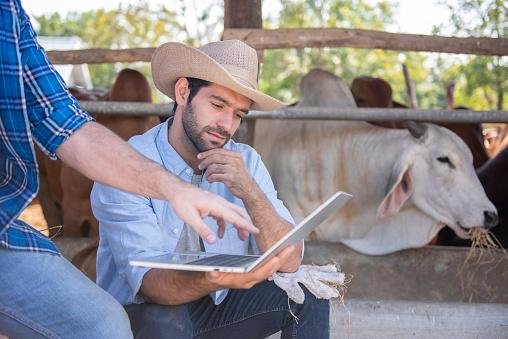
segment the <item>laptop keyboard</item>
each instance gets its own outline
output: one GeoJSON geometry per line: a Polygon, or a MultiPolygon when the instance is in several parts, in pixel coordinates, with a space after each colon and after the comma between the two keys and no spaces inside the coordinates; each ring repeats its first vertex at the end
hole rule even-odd
{"type": "Polygon", "coordinates": [[[189,264],[207,266],[212,266],[233,267],[243,266],[246,264],[253,262],[260,257],[254,256],[237,255],[221,254],[210,256],[211,257],[206,257],[189,262],[187,263],[189,264]]]}

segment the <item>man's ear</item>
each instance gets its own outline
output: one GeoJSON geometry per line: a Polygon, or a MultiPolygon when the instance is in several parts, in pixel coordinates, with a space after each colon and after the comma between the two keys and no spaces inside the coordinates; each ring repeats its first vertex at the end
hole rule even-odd
{"type": "Polygon", "coordinates": [[[387,193],[384,198],[377,211],[377,218],[381,220],[383,219],[397,214],[404,204],[411,196],[414,191],[414,189],[409,166],[406,162],[405,166],[395,165],[388,182],[387,189],[387,193]]]}
{"type": "Polygon", "coordinates": [[[190,91],[189,88],[189,83],[187,79],[188,78],[181,77],[183,78],[179,78],[175,84],[175,102],[180,106],[185,106],[190,91]]]}

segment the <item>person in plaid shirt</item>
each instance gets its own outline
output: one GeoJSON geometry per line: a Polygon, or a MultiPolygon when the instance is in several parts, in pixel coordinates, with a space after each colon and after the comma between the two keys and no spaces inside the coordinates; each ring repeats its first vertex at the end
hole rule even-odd
{"type": "Polygon", "coordinates": [[[69,93],[65,83],[48,60],[43,49],[37,42],[35,33],[19,0],[0,0],[0,335],[16,338],[36,337],[59,338],[132,338],[129,321],[121,305],[87,278],[60,255],[54,244],[46,236],[16,218],[36,195],[38,190],[38,169],[34,151],[34,141],[50,158],[57,158],[93,180],[133,193],[169,201],[175,213],[196,230],[202,238],[211,243],[217,238],[201,219],[206,216],[214,217],[222,229],[226,221],[235,225],[240,235],[259,232],[252,224],[246,211],[216,195],[201,190],[178,179],[158,164],[142,156],[112,132],[95,122],[69,93]]]}

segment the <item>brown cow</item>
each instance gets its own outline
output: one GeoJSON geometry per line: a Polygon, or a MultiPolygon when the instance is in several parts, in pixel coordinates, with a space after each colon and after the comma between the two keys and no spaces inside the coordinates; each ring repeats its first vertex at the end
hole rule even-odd
{"type": "MultiPolygon", "coordinates": [[[[59,161],[51,161],[45,157],[39,157],[39,164],[41,175],[41,189],[39,195],[44,214],[50,226],[58,224],[64,225],[62,232],[64,236],[98,236],[98,224],[93,216],[90,206],[89,197],[93,182],[59,161]]],[[[109,93],[71,88],[71,93],[79,100],[141,101],[146,102],[151,102],[151,91],[147,80],[140,72],[130,69],[123,69],[118,75],[109,93]]],[[[124,139],[144,132],[159,123],[158,117],[122,117],[110,115],[95,115],[96,120],[110,129],[124,139]]]]}
{"type": "Polygon", "coordinates": [[[74,255],[71,260],[72,264],[74,265],[90,279],[95,282],[96,280],[96,263],[97,251],[99,243],[99,237],[94,237],[91,241],[86,247],[74,255]]]}
{"type": "Polygon", "coordinates": [[[351,91],[358,107],[393,107],[392,94],[392,89],[389,83],[382,79],[374,77],[362,76],[354,79],[351,85],[351,91]]]}
{"type": "MultiPolygon", "coordinates": [[[[404,107],[403,105],[396,103],[392,100],[392,89],[388,82],[382,79],[378,78],[363,76],[354,79],[351,88],[352,94],[359,107],[404,107]]],[[[472,123],[453,124],[447,123],[440,123],[438,124],[454,132],[466,143],[473,153],[473,163],[475,168],[478,168],[482,165],[489,159],[483,140],[482,128],[480,124],[472,123]]],[[[369,122],[375,125],[388,128],[406,128],[405,123],[397,122],[369,122]]],[[[464,109],[462,106],[455,109],[464,109]]]]}

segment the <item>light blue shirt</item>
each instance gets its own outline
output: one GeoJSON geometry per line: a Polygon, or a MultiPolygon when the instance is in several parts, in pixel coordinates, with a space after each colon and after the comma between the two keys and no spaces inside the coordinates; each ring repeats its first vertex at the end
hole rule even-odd
{"type": "MultiPolygon", "coordinates": [[[[91,203],[94,214],[100,225],[100,241],[97,256],[97,284],[114,296],[122,305],[145,302],[138,293],[144,275],[150,268],[129,266],[129,260],[140,260],[159,255],[171,253],[175,250],[184,222],[176,215],[167,201],[149,198],[124,192],[95,182],[91,195],[91,203]]],[[[194,171],[180,156],[168,142],[168,120],[143,134],[130,139],[129,143],[142,154],[158,163],[181,179],[190,183],[194,171]]],[[[292,224],[295,224],[288,210],[279,199],[270,176],[258,153],[250,146],[230,140],[223,148],[241,153],[247,169],[280,216],[292,224]]],[[[248,254],[250,244],[254,253],[259,254],[254,235],[244,241],[240,240],[233,225],[227,224],[224,237],[213,244],[204,243],[207,252],[235,254],[248,254]]],[[[210,183],[204,178],[199,188],[219,195],[234,204],[244,207],[243,202],[231,194],[225,184],[216,182],[210,183]]],[[[227,296],[227,289],[210,294],[217,305],[227,296]]],[[[208,217],[203,219],[215,233],[218,229],[215,219],[208,217]]]]}

